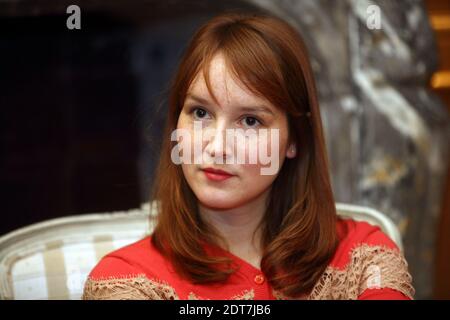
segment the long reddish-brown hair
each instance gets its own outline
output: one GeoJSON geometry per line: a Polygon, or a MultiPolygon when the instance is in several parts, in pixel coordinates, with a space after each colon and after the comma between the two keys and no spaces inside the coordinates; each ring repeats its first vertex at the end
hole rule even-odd
{"type": "Polygon", "coordinates": [[[164,255],[168,257],[179,274],[194,283],[205,283],[224,282],[235,270],[227,257],[212,257],[203,250],[202,241],[217,245],[226,243],[213,227],[201,219],[198,210],[197,198],[188,185],[180,166],[172,163],[170,155],[176,141],[170,141],[170,135],[175,128],[188,90],[195,76],[202,70],[209,92],[216,102],[209,80],[209,64],[217,52],[223,54],[228,68],[236,78],[255,94],[263,97],[285,112],[288,118],[290,141],[295,141],[298,153],[294,159],[286,158],[272,186],[267,209],[261,223],[263,254],[260,267],[273,289],[277,290],[289,297],[296,297],[310,292],[329,263],[337,244],[336,222],[337,218],[335,204],[330,181],[327,156],[314,79],[306,48],[298,32],[283,20],[267,14],[234,12],[216,16],[198,29],[185,51],[169,89],[168,105],[169,109],[161,155],[151,200],[156,200],[158,213],[156,226],[152,235],[152,244],[164,255]]]}

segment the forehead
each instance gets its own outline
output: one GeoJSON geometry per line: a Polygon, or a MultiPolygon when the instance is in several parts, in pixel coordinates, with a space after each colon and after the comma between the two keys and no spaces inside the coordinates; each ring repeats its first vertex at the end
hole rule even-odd
{"type": "MultiPolygon", "coordinates": [[[[225,60],[221,54],[217,54],[211,61],[209,68],[209,80],[211,85],[211,89],[214,95],[217,99],[220,107],[231,105],[246,105],[263,104],[268,107],[272,108],[271,104],[265,99],[252,93],[243,83],[235,79],[232,73],[227,66],[225,60]]],[[[201,70],[194,79],[188,91],[188,94],[199,96],[207,99],[212,102],[214,101],[208,90],[204,76],[201,70]]]]}

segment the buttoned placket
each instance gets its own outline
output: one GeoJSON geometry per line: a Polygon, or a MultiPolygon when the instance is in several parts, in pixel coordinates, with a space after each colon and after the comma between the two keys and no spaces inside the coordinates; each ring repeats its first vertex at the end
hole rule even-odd
{"type": "Polygon", "coordinates": [[[241,274],[244,278],[248,280],[249,290],[253,289],[254,293],[254,300],[267,300],[276,299],[273,295],[272,290],[265,276],[262,271],[248,262],[230,252],[218,247],[215,249],[224,253],[233,259],[239,266],[237,272],[241,274]]]}

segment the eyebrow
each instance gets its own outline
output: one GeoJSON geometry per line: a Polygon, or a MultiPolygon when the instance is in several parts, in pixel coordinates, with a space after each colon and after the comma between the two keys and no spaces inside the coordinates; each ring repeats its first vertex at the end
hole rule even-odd
{"type": "MultiPolygon", "coordinates": [[[[269,108],[263,105],[260,105],[256,106],[238,106],[238,107],[241,111],[250,112],[261,112],[268,113],[272,115],[274,115],[273,111],[269,108]]],[[[186,98],[189,98],[202,104],[207,104],[205,105],[211,104],[209,100],[200,97],[191,93],[186,94],[186,98]]]]}

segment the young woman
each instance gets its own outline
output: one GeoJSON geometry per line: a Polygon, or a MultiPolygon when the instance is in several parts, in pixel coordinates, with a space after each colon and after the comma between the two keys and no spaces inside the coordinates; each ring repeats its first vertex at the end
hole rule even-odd
{"type": "Polygon", "coordinates": [[[338,219],[331,187],[320,113],[313,76],[305,46],[296,30],[279,18],[258,14],[228,13],[213,18],[197,31],[186,50],[170,88],[168,118],[160,161],[152,199],[157,200],[158,214],[156,226],[151,236],[106,255],[90,274],[84,288],[83,299],[412,299],[414,292],[404,256],[395,245],[379,228],[367,223],[338,219]],[[260,157],[251,162],[252,146],[268,152],[269,164],[260,157]],[[275,133],[268,138],[260,128],[275,133]],[[238,153],[244,156],[245,161],[235,161],[238,153]],[[236,133],[231,141],[226,133],[230,131],[236,133]],[[205,134],[209,129],[214,134],[205,134]],[[200,135],[200,139],[191,138],[200,135]]]}

